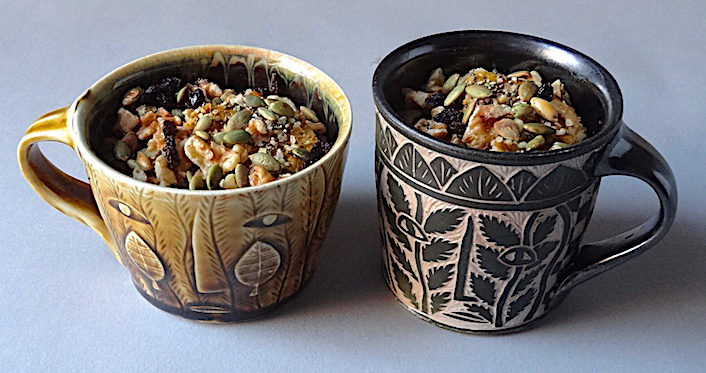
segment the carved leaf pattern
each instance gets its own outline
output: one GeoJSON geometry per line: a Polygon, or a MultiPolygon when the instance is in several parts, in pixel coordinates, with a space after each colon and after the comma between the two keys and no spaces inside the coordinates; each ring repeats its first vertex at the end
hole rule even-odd
{"type": "Polygon", "coordinates": [[[456,168],[451,165],[447,160],[442,157],[438,157],[433,160],[430,163],[431,170],[433,171],[440,185],[445,185],[451,178],[454,175],[458,172],[456,168]]]}
{"type": "Polygon", "coordinates": [[[562,165],[560,165],[539,180],[527,195],[526,200],[541,200],[563,195],[586,183],[587,179],[586,175],[580,170],[562,165]]]}
{"type": "Polygon", "coordinates": [[[499,260],[499,253],[492,248],[479,245],[477,245],[478,263],[481,268],[494,278],[506,280],[509,268],[501,262],[499,260]]]}
{"type": "Polygon", "coordinates": [[[466,304],[465,306],[468,311],[476,314],[487,321],[488,322],[492,322],[492,314],[490,309],[484,306],[475,304],[466,304]]]}
{"type": "Polygon", "coordinates": [[[388,173],[387,181],[388,189],[394,207],[397,212],[402,212],[410,214],[410,207],[403,189],[397,181],[388,173]]]}
{"type": "Polygon", "coordinates": [[[526,170],[521,170],[514,175],[509,179],[507,184],[518,201],[524,194],[538,179],[535,175],[526,170]]]}
{"type": "Polygon", "coordinates": [[[417,299],[415,295],[412,290],[412,284],[410,280],[400,269],[397,265],[393,263],[393,271],[395,282],[400,290],[407,299],[413,304],[415,308],[419,309],[419,304],[417,303],[417,299]]]}
{"type": "Polygon", "coordinates": [[[442,293],[435,293],[431,295],[431,310],[432,314],[436,313],[445,309],[447,305],[450,300],[451,292],[444,292],[442,293]]]}
{"type": "Polygon", "coordinates": [[[475,274],[471,274],[471,282],[470,280],[471,287],[476,296],[487,304],[492,305],[495,303],[495,288],[492,281],[484,276],[480,276],[475,274]]]}
{"type": "Polygon", "coordinates": [[[426,261],[436,262],[448,259],[452,252],[455,248],[456,244],[442,238],[432,238],[432,241],[423,248],[423,259],[426,261]]]}
{"type": "Polygon", "coordinates": [[[551,215],[538,224],[534,231],[533,238],[533,242],[535,245],[543,241],[553,232],[557,218],[557,215],[551,215]]]}
{"type": "Polygon", "coordinates": [[[394,165],[396,166],[406,174],[420,182],[434,188],[438,188],[438,185],[432,174],[431,170],[424,159],[421,156],[413,147],[412,143],[407,143],[400,148],[394,160],[394,165]]]}
{"type": "Polygon", "coordinates": [[[460,224],[465,213],[462,209],[446,208],[444,209],[436,210],[429,215],[424,225],[424,230],[428,233],[445,233],[453,230],[460,224]]]}
{"type": "Polygon", "coordinates": [[[512,302],[510,304],[508,311],[507,317],[507,321],[511,320],[521,313],[532,301],[534,297],[535,292],[535,288],[530,288],[526,293],[522,295],[512,302]]]}
{"type": "Polygon", "coordinates": [[[447,192],[453,194],[480,200],[505,201],[513,201],[512,194],[499,178],[486,168],[480,165],[457,176],[448,187],[447,192]]]}
{"type": "Polygon", "coordinates": [[[479,217],[481,225],[480,229],[484,237],[489,241],[505,247],[512,247],[520,244],[520,238],[518,233],[514,229],[514,228],[504,222],[500,221],[496,216],[480,215],[479,217]]]}
{"type": "Polygon", "coordinates": [[[442,267],[433,268],[428,272],[427,279],[428,286],[430,290],[434,290],[440,288],[446,284],[451,278],[453,272],[454,265],[450,264],[442,267]]]}
{"type": "Polygon", "coordinates": [[[279,253],[270,245],[261,241],[257,241],[245,252],[234,267],[235,277],[243,284],[254,288],[250,294],[252,296],[258,295],[260,286],[273,277],[281,263],[281,258],[279,253]]]}

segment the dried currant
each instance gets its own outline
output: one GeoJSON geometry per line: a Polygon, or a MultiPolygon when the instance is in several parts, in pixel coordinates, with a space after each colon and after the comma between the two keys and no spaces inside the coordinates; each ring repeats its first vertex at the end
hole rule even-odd
{"type": "Polygon", "coordinates": [[[434,121],[446,124],[449,131],[454,134],[462,135],[465,131],[465,125],[462,124],[463,112],[453,107],[449,107],[444,110],[433,117],[434,121]]]}
{"type": "Polygon", "coordinates": [[[442,93],[433,93],[428,96],[425,101],[426,105],[433,108],[434,107],[443,106],[444,101],[446,97],[446,95],[442,93]]]}
{"type": "Polygon", "coordinates": [[[311,156],[312,158],[305,163],[305,167],[307,167],[314,163],[320,159],[332,149],[332,143],[328,141],[325,137],[320,137],[319,139],[310,150],[311,156]]]}
{"type": "Polygon", "coordinates": [[[162,149],[161,148],[162,153],[166,159],[169,168],[173,169],[179,166],[181,160],[178,153],[176,145],[176,133],[177,131],[174,122],[169,121],[165,120],[162,124],[162,129],[164,136],[164,145],[162,149]]]}
{"type": "Polygon", "coordinates": [[[539,88],[537,92],[536,97],[542,98],[543,99],[547,101],[552,101],[553,97],[553,88],[549,82],[544,82],[539,88]]]}
{"type": "Polygon", "coordinates": [[[203,91],[198,87],[191,87],[187,97],[184,104],[188,108],[193,109],[197,108],[202,105],[206,101],[206,97],[203,91]]]}
{"type": "Polygon", "coordinates": [[[166,108],[175,106],[175,96],[177,91],[181,85],[181,79],[176,77],[166,77],[156,83],[149,86],[144,92],[142,96],[142,101],[144,104],[164,107],[166,108]]]}

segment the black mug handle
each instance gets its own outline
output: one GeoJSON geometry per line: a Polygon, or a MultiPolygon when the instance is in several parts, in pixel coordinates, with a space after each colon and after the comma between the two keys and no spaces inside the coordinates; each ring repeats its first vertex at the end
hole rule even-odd
{"type": "Polygon", "coordinates": [[[573,260],[573,271],[559,283],[552,300],[560,301],[569,289],[642,253],[654,245],[666,234],[674,219],[677,208],[677,188],[673,173],[666,161],[655,148],[622,122],[615,139],[607,147],[595,170],[595,176],[624,175],[638,178],[650,185],[656,193],[660,202],[660,212],[639,226],[616,236],[596,242],[582,245],[578,256],[573,260]]]}

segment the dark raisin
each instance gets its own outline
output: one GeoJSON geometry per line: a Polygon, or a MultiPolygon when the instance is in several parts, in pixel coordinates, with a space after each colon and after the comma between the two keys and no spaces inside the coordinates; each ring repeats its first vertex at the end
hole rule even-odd
{"type": "Polygon", "coordinates": [[[281,77],[274,71],[270,72],[270,77],[268,86],[268,90],[270,95],[279,95],[281,91],[281,90],[284,86],[284,82],[283,82],[281,77]]]}
{"type": "Polygon", "coordinates": [[[466,127],[461,121],[455,121],[447,125],[447,130],[448,128],[449,133],[454,134],[461,136],[465,133],[466,127]]]}
{"type": "Polygon", "coordinates": [[[433,119],[434,121],[443,123],[448,125],[454,122],[461,122],[463,116],[463,112],[453,107],[449,107],[434,116],[433,119]]]}
{"type": "Polygon", "coordinates": [[[187,108],[194,109],[199,107],[206,101],[206,97],[203,91],[198,87],[193,86],[190,90],[184,104],[187,108]]]}
{"type": "Polygon", "coordinates": [[[304,164],[306,168],[320,159],[326,154],[330,151],[333,144],[326,139],[325,137],[321,137],[314,145],[310,151],[312,158],[304,164]]]}
{"type": "Polygon", "coordinates": [[[553,99],[553,89],[550,83],[548,82],[544,82],[539,88],[537,92],[536,96],[545,100],[550,101],[553,99]]]}
{"type": "Polygon", "coordinates": [[[176,143],[176,132],[177,132],[175,124],[173,122],[165,120],[162,124],[162,129],[164,136],[164,146],[161,151],[167,161],[168,167],[171,169],[178,167],[181,161],[180,157],[177,150],[176,143]]]}
{"type": "Polygon", "coordinates": [[[175,106],[176,94],[181,85],[181,79],[176,77],[166,77],[156,83],[149,86],[144,92],[142,96],[142,103],[149,105],[165,107],[166,108],[170,108],[175,106]]]}
{"type": "Polygon", "coordinates": [[[443,103],[446,97],[446,95],[442,93],[434,93],[429,95],[425,101],[425,104],[432,108],[434,107],[443,106],[443,103]]]}

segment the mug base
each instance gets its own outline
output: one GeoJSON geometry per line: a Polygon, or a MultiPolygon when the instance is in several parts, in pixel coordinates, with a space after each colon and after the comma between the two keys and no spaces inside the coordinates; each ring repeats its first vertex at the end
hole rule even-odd
{"type": "Polygon", "coordinates": [[[533,329],[549,319],[548,315],[564,301],[568,292],[564,292],[559,298],[554,299],[542,315],[535,319],[524,324],[509,328],[492,330],[484,330],[464,329],[444,324],[432,319],[415,309],[409,307],[395,297],[395,298],[402,307],[419,318],[429,323],[441,328],[452,331],[471,335],[486,336],[496,336],[513,334],[533,329]]]}
{"type": "Polygon", "coordinates": [[[133,284],[142,297],[154,306],[165,312],[187,319],[202,323],[210,323],[217,324],[234,323],[250,321],[265,317],[273,311],[281,306],[296,296],[307,283],[309,279],[307,279],[296,291],[276,304],[253,311],[240,311],[234,312],[221,307],[209,305],[203,305],[203,309],[209,311],[201,312],[173,307],[159,302],[144,292],[139,285],[133,284]]]}

